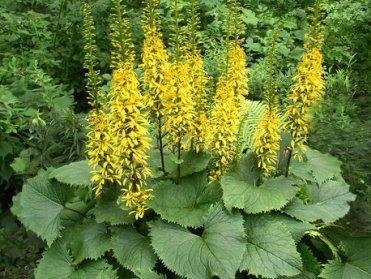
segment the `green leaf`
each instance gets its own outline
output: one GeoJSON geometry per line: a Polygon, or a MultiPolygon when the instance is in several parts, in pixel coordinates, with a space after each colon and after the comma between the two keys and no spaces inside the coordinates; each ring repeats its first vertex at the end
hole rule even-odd
{"type": "Polygon", "coordinates": [[[347,260],[343,262],[336,260],[331,260],[325,265],[323,270],[319,277],[327,279],[346,279],[350,278],[361,279],[371,279],[371,253],[370,255],[371,247],[371,238],[365,238],[354,238],[348,239],[344,241],[344,248],[347,258],[347,260]]]}
{"type": "Polygon", "coordinates": [[[117,278],[116,272],[114,271],[112,267],[103,260],[101,260],[90,262],[86,262],[80,266],[73,265],[73,261],[71,256],[68,251],[66,244],[56,240],[51,247],[44,252],[42,257],[35,270],[35,279],[82,279],[89,278],[104,279],[102,278],[112,279],[117,278]]]}
{"type": "Polygon", "coordinates": [[[303,221],[312,222],[319,220],[323,220],[325,222],[333,222],[344,216],[348,212],[350,207],[348,203],[355,200],[356,196],[349,192],[349,186],[343,181],[334,181],[330,180],[319,186],[319,185],[313,183],[307,184],[307,191],[309,202],[306,204],[298,198],[294,198],[293,200],[283,211],[289,215],[303,221]]]}
{"type": "Polygon", "coordinates": [[[54,279],[56,278],[61,279],[68,278],[73,273],[74,269],[72,265],[72,258],[68,252],[66,244],[59,242],[61,241],[56,241],[50,248],[43,253],[43,256],[36,268],[35,273],[35,279],[54,279]]]}
{"type": "Polygon", "coordinates": [[[10,210],[11,210],[11,213],[17,217],[23,224],[24,222],[22,214],[23,214],[23,209],[21,205],[21,198],[22,192],[20,192],[12,198],[13,204],[10,210]]]}
{"type": "Polygon", "coordinates": [[[295,242],[299,242],[305,233],[306,232],[310,230],[315,230],[316,228],[315,226],[308,222],[303,222],[292,217],[281,214],[273,214],[275,215],[269,214],[271,215],[263,215],[266,220],[269,221],[277,221],[282,223],[290,232],[295,242]]]}
{"type": "Polygon", "coordinates": [[[45,172],[41,172],[35,177],[26,181],[23,187],[22,193],[20,197],[21,215],[23,224],[43,239],[46,240],[49,246],[58,236],[63,227],[61,216],[65,205],[69,199],[73,197],[73,193],[70,188],[57,182],[51,183],[48,179],[48,174],[45,172]]]}
{"type": "Polygon", "coordinates": [[[144,236],[140,234],[132,228],[127,228],[125,229],[121,228],[116,230],[112,238],[112,245],[115,257],[122,266],[129,269],[135,273],[148,271],[148,272],[154,268],[157,258],[154,253],[151,247],[149,238],[144,236]]]}
{"type": "Polygon", "coordinates": [[[291,173],[306,180],[314,181],[320,184],[324,183],[327,180],[337,177],[341,177],[341,162],[336,158],[328,154],[324,154],[316,150],[308,148],[305,154],[306,158],[306,161],[300,162],[293,160],[290,169],[291,173]]]}
{"type": "Polygon", "coordinates": [[[301,255],[302,261],[303,261],[304,269],[309,272],[314,274],[317,275],[321,272],[321,266],[319,262],[312,252],[308,246],[302,243],[301,242],[298,246],[298,250],[301,255]]]}
{"type": "Polygon", "coordinates": [[[100,223],[106,222],[112,225],[127,224],[131,224],[134,220],[133,215],[129,215],[128,209],[122,204],[118,205],[117,201],[120,195],[120,191],[117,187],[115,188],[104,190],[97,202],[94,209],[92,211],[95,216],[97,222],[100,223]]]}
{"type": "Polygon", "coordinates": [[[181,276],[188,278],[210,278],[213,276],[217,276],[221,278],[233,278],[240,264],[244,250],[244,239],[243,222],[242,217],[238,214],[230,215],[223,211],[222,206],[219,204],[210,208],[209,212],[204,221],[204,230],[200,236],[192,233],[186,229],[178,225],[171,224],[158,220],[150,225],[151,229],[150,234],[155,251],[166,266],[181,276]]]}
{"type": "MultiPolygon", "coordinates": [[[[112,267],[109,267],[109,268],[102,270],[98,273],[95,279],[115,279],[120,278],[117,275],[116,269],[115,271],[112,267]]],[[[81,278],[83,279],[87,278],[85,277],[86,278],[81,278]]]]}
{"type": "Polygon", "coordinates": [[[53,170],[50,174],[49,177],[57,180],[65,184],[80,186],[87,186],[91,185],[91,174],[89,166],[87,160],[75,162],[69,164],[53,170]]]}
{"type": "Polygon", "coordinates": [[[251,25],[256,26],[258,22],[258,18],[256,16],[254,12],[248,9],[243,9],[242,18],[243,22],[247,25],[251,25]]]}
{"type": "Polygon", "coordinates": [[[292,187],[299,182],[291,177],[282,177],[272,178],[266,181],[261,185],[257,187],[257,179],[258,175],[254,172],[252,164],[251,157],[244,157],[235,169],[221,177],[221,184],[223,191],[223,200],[227,209],[235,208],[244,209],[245,212],[250,213],[259,213],[282,208],[293,198],[298,190],[297,187],[292,187]]]}
{"type": "Polygon", "coordinates": [[[144,271],[140,270],[142,271],[137,271],[135,274],[141,279],[163,279],[167,278],[165,276],[161,274],[161,275],[151,270],[144,271]]]}
{"type": "MultiPolygon", "coordinates": [[[[157,149],[150,149],[149,154],[148,163],[152,173],[152,178],[158,178],[163,176],[164,174],[161,169],[161,162],[160,151],[157,149]]],[[[165,169],[168,173],[169,169],[172,171],[176,168],[176,164],[170,159],[172,155],[172,153],[167,152],[169,151],[164,151],[164,155],[165,169]]]]}
{"type": "Polygon", "coordinates": [[[150,201],[149,206],[155,210],[164,219],[170,222],[174,222],[184,226],[191,226],[195,227],[203,225],[203,218],[208,212],[210,206],[218,200],[221,195],[220,190],[216,184],[208,184],[206,171],[185,177],[181,179],[181,182],[178,186],[170,181],[163,181],[153,186],[154,192],[154,198],[150,201]]]}
{"type": "Polygon", "coordinates": [[[85,279],[89,278],[102,279],[113,279],[118,278],[116,272],[111,265],[110,265],[103,260],[99,260],[97,261],[89,262],[85,263],[76,270],[70,275],[69,279],[85,279]]]}
{"type": "Polygon", "coordinates": [[[15,143],[12,144],[6,140],[6,138],[4,139],[0,139],[0,158],[3,159],[8,155],[13,153],[13,144],[15,143]]]}
{"type": "Polygon", "coordinates": [[[22,173],[27,169],[29,162],[26,158],[20,157],[16,158],[15,158],[13,162],[10,165],[12,168],[16,173],[22,173]]]}
{"type": "MultiPolygon", "coordinates": [[[[180,164],[180,176],[182,177],[190,175],[205,170],[210,160],[210,154],[202,152],[200,153],[196,153],[193,151],[190,151],[186,152],[181,155],[180,164]]],[[[176,161],[173,165],[173,167],[168,169],[169,175],[169,177],[175,178],[177,175],[177,168],[176,161]]]]}
{"type": "MultiPolygon", "coordinates": [[[[259,120],[262,116],[264,112],[266,106],[263,102],[246,100],[246,104],[242,107],[246,108],[242,115],[244,115],[241,121],[240,128],[238,135],[238,142],[240,146],[238,154],[240,155],[244,149],[251,149],[253,146],[253,137],[259,120]]],[[[253,44],[251,37],[251,44],[253,44]]],[[[246,43],[248,43],[248,39],[246,43]]]]}
{"type": "Polygon", "coordinates": [[[302,264],[300,256],[296,249],[295,243],[289,230],[279,221],[271,221],[264,218],[264,216],[256,216],[248,215],[245,224],[247,238],[246,251],[242,262],[240,268],[246,270],[251,274],[268,278],[275,278],[279,276],[293,276],[301,273],[302,269],[302,264]]]}
{"type": "Polygon", "coordinates": [[[90,220],[85,223],[74,226],[68,233],[67,241],[72,254],[74,258],[74,264],[80,263],[86,259],[97,259],[103,255],[106,251],[110,249],[110,238],[107,232],[107,228],[105,224],[98,224],[91,220],[90,220]]]}

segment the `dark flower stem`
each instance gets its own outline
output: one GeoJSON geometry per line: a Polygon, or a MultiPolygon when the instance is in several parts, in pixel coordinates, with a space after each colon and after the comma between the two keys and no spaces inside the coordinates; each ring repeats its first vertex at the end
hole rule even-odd
{"type": "Polygon", "coordinates": [[[179,184],[180,182],[180,174],[181,168],[180,170],[181,165],[180,167],[181,151],[181,138],[178,142],[178,145],[177,149],[178,153],[177,160],[178,158],[177,167],[177,173],[176,184],[179,184]]]}
{"type": "Polygon", "coordinates": [[[159,142],[159,146],[161,161],[161,170],[164,172],[162,173],[166,173],[164,158],[164,151],[163,140],[162,129],[161,116],[158,116],[158,132],[159,142]]]}
{"type": "Polygon", "coordinates": [[[292,153],[292,149],[290,146],[289,149],[288,147],[286,151],[287,153],[287,162],[285,172],[285,177],[288,177],[290,164],[291,162],[292,153]]]}

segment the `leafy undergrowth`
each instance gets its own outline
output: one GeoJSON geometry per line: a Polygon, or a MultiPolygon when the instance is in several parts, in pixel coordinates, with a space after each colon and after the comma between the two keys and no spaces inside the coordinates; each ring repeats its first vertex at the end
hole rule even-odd
{"type": "MultiPolygon", "coordinates": [[[[162,176],[152,181],[155,195],[150,204],[151,209],[142,220],[136,222],[125,206],[116,202],[120,193],[115,187],[108,187],[97,202],[92,198],[92,186],[89,180],[90,170],[85,162],[76,162],[57,169],[42,171],[35,177],[27,181],[22,192],[15,197],[12,211],[25,226],[37,234],[49,246],[36,266],[35,278],[127,278],[128,274],[138,278],[173,278],[174,274],[187,278],[234,278],[245,274],[272,278],[297,276],[297,278],[370,278],[369,256],[363,247],[371,245],[369,238],[340,237],[327,229],[349,212],[349,203],[355,199],[341,176],[340,161],[328,155],[308,148],[304,162],[293,161],[289,177],[270,178],[262,183],[253,154],[245,154],[237,165],[221,179],[221,183],[208,183],[205,171],[184,160],[185,173],[179,185],[173,184],[171,176],[162,176]],[[60,170],[64,175],[55,175],[60,170]]],[[[197,158],[188,156],[188,160],[197,161],[197,158]]]]}
{"type": "Polygon", "coordinates": [[[371,194],[369,185],[371,184],[371,176],[369,168],[370,162],[369,150],[371,135],[371,124],[368,116],[370,113],[370,97],[361,97],[357,102],[351,101],[335,100],[332,98],[327,99],[318,112],[309,141],[311,146],[323,152],[327,152],[339,158],[342,162],[341,168],[345,180],[351,187],[351,191],[357,194],[357,202],[352,204],[351,213],[347,219],[341,223],[350,233],[360,235],[369,235],[371,232],[371,218],[370,214],[371,202],[371,194]]]}
{"type": "Polygon", "coordinates": [[[12,279],[31,278],[38,259],[40,259],[42,252],[45,246],[43,242],[33,233],[30,231],[26,231],[24,227],[9,213],[2,214],[0,221],[0,277],[12,279]]]}

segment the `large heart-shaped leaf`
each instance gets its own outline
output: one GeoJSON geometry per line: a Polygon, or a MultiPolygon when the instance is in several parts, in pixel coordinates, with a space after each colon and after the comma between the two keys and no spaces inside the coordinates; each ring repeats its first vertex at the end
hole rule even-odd
{"type": "Polygon", "coordinates": [[[306,232],[312,230],[316,230],[316,227],[312,224],[308,222],[304,222],[283,214],[263,214],[264,218],[268,221],[273,222],[277,221],[283,224],[290,232],[295,242],[299,242],[303,236],[306,232]]]}
{"type": "Polygon", "coordinates": [[[91,185],[91,171],[89,166],[87,160],[75,162],[69,164],[53,170],[50,174],[49,177],[57,180],[62,183],[72,185],[83,186],[87,186],[91,185]]]}
{"type": "Polygon", "coordinates": [[[256,168],[255,156],[250,153],[243,157],[237,165],[229,172],[221,178],[221,184],[223,191],[223,200],[225,205],[228,210],[235,208],[244,209],[245,212],[250,213],[259,213],[282,208],[293,198],[298,190],[297,187],[293,186],[300,182],[292,177],[287,178],[283,176],[266,180],[262,185],[258,186],[260,174],[257,167],[256,168]]]}
{"type": "Polygon", "coordinates": [[[279,276],[293,276],[301,273],[302,269],[302,264],[299,252],[297,252],[294,240],[291,235],[290,231],[279,221],[273,221],[265,218],[265,216],[257,216],[247,215],[245,225],[247,238],[246,251],[240,268],[247,270],[251,274],[268,278],[275,278],[279,276]]]}
{"type": "Polygon", "coordinates": [[[338,181],[330,180],[320,185],[313,183],[309,183],[307,186],[308,203],[305,204],[300,198],[294,198],[293,200],[283,211],[289,215],[303,221],[312,222],[319,220],[323,220],[325,222],[333,222],[344,216],[348,212],[350,207],[348,203],[355,200],[355,195],[349,192],[349,186],[342,180],[338,181]]]}
{"type": "Polygon", "coordinates": [[[84,262],[84,264],[77,266],[73,264],[73,258],[69,253],[66,244],[60,241],[55,241],[52,246],[43,253],[43,256],[35,270],[35,279],[81,279],[90,278],[94,279],[113,278],[111,279],[117,278],[116,273],[110,265],[103,260],[84,262]]]}
{"type": "Polygon", "coordinates": [[[59,235],[63,227],[62,218],[63,213],[66,209],[67,202],[74,196],[72,189],[67,186],[63,185],[58,182],[50,182],[46,171],[41,172],[35,177],[26,181],[23,187],[22,193],[19,197],[19,202],[15,210],[16,214],[20,215],[20,219],[26,227],[36,233],[38,236],[47,241],[49,246],[59,235]]]}
{"type": "Polygon", "coordinates": [[[158,220],[151,224],[151,230],[150,235],[152,240],[152,244],[157,254],[167,267],[178,274],[187,278],[210,278],[213,276],[217,276],[221,278],[234,278],[236,272],[242,259],[245,248],[243,224],[242,217],[238,214],[230,215],[223,211],[221,205],[217,205],[210,208],[209,212],[204,221],[204,230],[201,235],[197,235],[178,225],[171,224],[158,220]]]}
{"type": "Polygon", "coordinates": [[[247,213],[256,213],[265,212],[284,207],[295,195],[299,188],[293,186],[298,184],[298,180],[291,177],[287,178],[283,176],[269,179],[259,186],[253,185],[246,181],[240,179],[232,174],[229,174],[222,177],[221,182],[223,193],[223,199],[226,206],[229,210],[233,207],[243,209],[247,213]]]}
{"type": "Polygon", "coordinates": [[[129,209],[122,203],[118,205],[117,201],[122,193],[120,191],[117,187],[113,187],[109,189],[104,189],[95,206],[92,210],[98,223],[106,222],[112,224],[110,225],[129,224],[134,221],[134,216],[129,214],[129,209]]]}
{"type": "Polygon", "coordinates": [[[120,228],[115,231],[112,238],[112,245],[115,257],[122,266],[129,269],[135,273],[148,273],[154,268],[157,258],[154,253],[151,247],[149,238],[144,236],[140,234],[132,228],[120,228]]]}
{"type": "Polygon", "coordinates": [[[306,180],[314,181],[321,184],[327,180],[337,177],[341,177],[341,162],[336,158],[328,154],[324,154],[316,150],[308,148],[305,154],[306,160],[303,162],[298,162],[297,160],[293,160],[291,164],[290,169],[291,173],[306,180]]]}
{"type": "Polygon", "coordinates": [[[86,259],[97,259],[103,255],[106,251],[110,249],[110,237],[108,233],[106,225],[102,223],[99,224],[91,220],[86,222],[75,226],[68,231],[67,241],[72,253],[74,260],[74,264],[79,263],[86,259]]]}
{"type": "Polygon", "coordinates": [[[327,279],[367,279],[371,278],[371,253],[370,255],[371,247],[371,238],[354,238],[343,241],[343,244],[347,259],[341,263],[339,260],[331,260],[325,265],[323,270],[319,277],[327,279]]]}
{"type": "Polygon", "coordinates": [[[162,218],[168,221],[177,223],[184,226],[190,226],[195,227],[203,225],[203,217],[208,213],[209,207],[221,197],[221,191],[217,184],[208,184],[206,171],[201,173],[198,173],[182,178],[181,183],[177,185],[170,181],[163,181],[153,186],[154,192],[154,197],[148,205],[161,215],[162,218]]]}

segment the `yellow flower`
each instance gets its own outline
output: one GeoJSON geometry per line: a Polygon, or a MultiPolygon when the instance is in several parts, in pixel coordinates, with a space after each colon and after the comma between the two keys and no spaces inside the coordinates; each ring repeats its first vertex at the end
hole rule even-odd
{"type": "Polygon", "coordinates": [[[145,98],[146,105],[157,118],[161,118],[164,115],[163,108],[164,93],[166,89],[164,77],[169,67],[168,59],[168,55],[160,33],[155,26],[148,25],[143,27],[145,34],[145,39],[143,45],[142,62],[141,66],[144,70],[143,77],[143,83],[146,91],[145,98]]]}
{"type": "Polygon", "coordinates": [[[239,106],[242,99],[243,101],[248,93],[248,74],[246,66],[246,57],[243,49],[237,42],[232,42],[230,48],[228,55],[227,66],[229,69],[229,78],[234,88],[236,101],[239,106]]]}
{"type": "Polygon", "coordinates": [[[206,85],[208,81],[207,75],[203,67],[203,61],[199,51],[194,51],[196,52],[188,54],[186,57],[187,68],[189,69],[189,76],[191,88],[191,95],[195,105],[194,109],[195,111],[194,125],[190,126],[189,137],[192,142],[193,148],[198,152],[203,149],[206,141],[208,130],[207,125],[208,117],[207,119],[208,107],[207,89],[206,85]]]}
{"type": "Polygon", "coordinates": [[[144,108],[142,97],[138,88],[139,84],[135,73],[133,69],[133,63],[129,61],[118,65],[120,66],[113,73],[112,84],[109,92],[108,115],[102,110],[93,110],[90,114],[90,126],[92,127],[88,134],[88,142],[87,147],[88,151],[89,163],[93,170],[92,182],[95,184],[95,194],[99,196],[106,182],[116,183],[124,188],[123,200],[128,207],[132,208],[136,218],[141,218],[147,208],[146,203],[151,197],[150,193],[151,189],[146,189],[146,179],[151,173],[147,162],[150,145],[147,128],[148,123],[145,117],[141,112],[144,108]]]}
{"type": "Polygon", "coordinates": [[[253,139],[253,145],[258,161],[258,165],[264,172],[262,173],[266,176],[268,176],[275,171],[277,162],[277,154],[279,150],[281,138],[279,132],[279,118],[278,111],[276,107],[270,108],[266,108],[262,117],[259,121],[253,139]]]}
{"type": "Polygon", "coordinates": [[[106,120],[106,116],[103,110],[93,109],[88,115],[89,122],[88,129],[86,150],[87,148],[88,163],[92,170],[92,176],[91,180],[95,185],[95,191],[96,195],[100,194],[106,181],[112,181],[112,176],[114,172],[110,164],[106,163],[110,161],[110,155],[112,152],[112,148],[110,140],[110,136],[108,133],[108,124],[106,120]]]}
{"type": "Polygon", "coordinates": [[[144,206],[149,197],[142,194],[147,192],[146,185],[146,179],[151,173],[147,163],[150,146],[150,139],[148,136],[148,123],[145,117],[141,112],[144,108],[144,103],[138,87],[139,83],[133,68],[133,62],[126,62],[119,65],[118,69],[113,72],[112,85],[109,95],[110,99],[109,104],[110,111],[108,115],[109,129],[109,133],[111,137],[112,149],[110,164],[114,171],[114,180],[125,188],[125,193],[123,199],[126,203],[128,207],[133,207],[135,212],[142,212],[135,217],[142,216],[144,206]],[[132,193],[137,199],[132,199],[126,193],[132,193]]]}
{"type": "MultiPolygon", "coordinates": [[[[291,148],[297,147],[300,152],[305,150],[304,146],[306,142],[310,124],[310,113],[312,108],[322,97],[324,89],[323,68],[322,64],[323,60],[322,54],[319,48],[315,47],[308,49],[308,45],[305,45],[306,51],[303,55],[299,64],[297,73],[294,79],[295,82],[288,97],[289,104],[286,108],[285,114],[286,120],[285,127],[291,134],[292,139],[291,142],[291,148]]],[[[299,152],[294,154],[294,155],[300,158],[299,152]]]]}
{"type": "MultiPolygon", "coordinates": [[[[169,65],[169,70],[165,72],[166,90],[164,94],[164,113],[165,117],[164,122],[164,128],[168,135],[170,145],[174,148],[176,148],[178,143],[182,141],[195,124],[194,120],[196,115],[194,106],[195,104],[192,95],[192,90],[191,81],[189,75],[189,64],[182,59],[178,59],[169,65]]],[[[183,146],[189,145],[185,142],[183,146]]]]}
{"type": "Polygon", "coordinates": [[[213,159],[212,158],[213,166],[210,175],[210,180],[218,180],[220,176],[228,170],[235,157],[237,149],[237,137],[242,114],[242,101],[247,92],[247,82],[248,84],[247,71],[245,66],[246,61],[243,49],[235,42],[229,43],[229,45],[225,72],[219,77],[216,89],[214,100],[215,105],[211,113],[211,118],[209,124],[209,134],[207,142],[207,147],[211,150],[213,159]]]}
{"type": "Polygon", "coordinates": [[[324,90],[324,73],[323,64],[322,45],[324,40],[323,29],[323,14],[321,1],[316,0],[312,9],[310,9],[311,13],[308,17],[308,26],[309,32],[305,35],[306,41],[304,45],[304,52],[299,63],[297,73],[294,79],[294,84],[288,97],[289,104],[286,108],[285,115],[286,118],[285,127],[291,134],[291,149],[297,148],[294,156],[301,158],[300,152],[305,151],[305,146],[310,125],[311,110],[322,97],[324,90]]]}
{"type": "Polygon", "coordinates": [[[258,165],[263,171],[263,176],[269,176],[275,172],[278,159],[278,150],[279,152],[281,138],[279,132],[279,120],[278,105],[276,77],[276,44],[278,33],[275,29],[269,41],[268,54],[266,60],[267,78],[264,87],[264,102],[266,106],[263,116],[259,119],[255,133],[253,137],[253,147],[258,160],[258,165]]]}
{"type": "Polygon", "coordinates": [[[121,0],[112,0],[112,9],[110,15],[110,32],[109,36],[111,44],[111,68],[116,69],[119,65],[121,63],[125,61],[134,61],[134,47],[131,41],[130,27],[130,23],[126,16],[125,9],[122,8],[121,0]]]}

